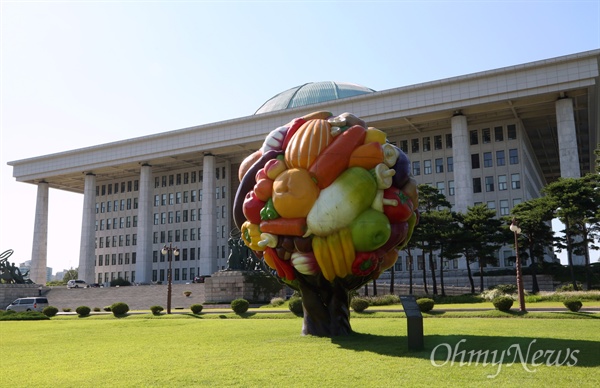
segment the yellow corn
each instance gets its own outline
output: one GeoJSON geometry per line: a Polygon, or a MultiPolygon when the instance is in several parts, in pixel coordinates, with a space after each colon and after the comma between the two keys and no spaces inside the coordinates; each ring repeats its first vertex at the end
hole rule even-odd
{"type": "Polygon", "coordinates": [[[317,262],[322,272],[325,279],[331,282],[335,277],[335,272],[331,261],[329,249],[327,245],[326,237],[313,236],[312,245],[314,255],[317,262]]]}
{"type": "Polygon", "coordinates": [[[338,232],[335,232],[327,236],[327,244],[329,249],[331,261],[335,272],[337,276],[341,278],[345,278],[348,274],[345,259],[340,236],[338,232]]]}

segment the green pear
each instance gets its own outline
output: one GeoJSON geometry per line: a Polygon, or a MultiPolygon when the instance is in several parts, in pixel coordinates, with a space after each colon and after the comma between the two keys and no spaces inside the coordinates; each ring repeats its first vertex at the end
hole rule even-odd
{"type": "Polygon", "coordinates": [[[384,245],[391,235],[391,227],[387,216],[382,212],[371,208],[364,211],[351,222],[349,226],[354,246],[356,251],[365,252],[373,251],[384,245]]]}

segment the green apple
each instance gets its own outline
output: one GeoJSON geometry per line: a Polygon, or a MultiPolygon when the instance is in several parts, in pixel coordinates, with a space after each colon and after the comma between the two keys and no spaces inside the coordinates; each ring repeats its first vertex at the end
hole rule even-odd
{"type": "Polygon", "coordinates": [[[363,212],[352,221],[349,226],[354,246],[356,251],[365,252],[373,251],[384,245],[391,235],[391,228],[390,223],[386,215],[382,212],[369,208],[363,212]]]}

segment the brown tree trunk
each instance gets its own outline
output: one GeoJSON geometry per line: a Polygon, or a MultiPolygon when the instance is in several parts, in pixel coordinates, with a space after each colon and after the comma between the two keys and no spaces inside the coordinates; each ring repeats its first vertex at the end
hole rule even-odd
{"type": "Polygon", "coordinates": [[[352,331],[349,320],[350,318],[348,290],[342,286],[337,282],[332,283],[326,282],[321,283],[318,287],[301,281],[299,284],[302,295],[302,301],[304,313],[302,332],[303,335],[311,335],[323,337],[331,337],[343,335],[349,335],[352,331]]]}

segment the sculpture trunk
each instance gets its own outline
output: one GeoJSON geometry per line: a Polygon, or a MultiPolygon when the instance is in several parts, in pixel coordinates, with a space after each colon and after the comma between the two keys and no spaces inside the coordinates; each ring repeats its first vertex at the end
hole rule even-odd
{"type": "Polygon", "coordinates": [[[330,337],[344,335],[349,335],[352,331],[349,320],[350,316],[348,291],[337,282],[333,284],[327,282],[318,287],[304,283],[300,283],[300,288],[302,295],[302,299],[304,314],[304,320],[302,330],[302,335],[311,335],[323,337],[330,337]]]}

